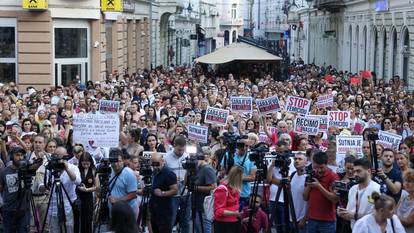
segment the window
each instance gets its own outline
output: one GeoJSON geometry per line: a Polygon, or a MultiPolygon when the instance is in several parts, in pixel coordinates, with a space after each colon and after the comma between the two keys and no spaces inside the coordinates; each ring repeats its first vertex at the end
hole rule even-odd
{"type": "Polygon", "coordinates": [[[231,14],[231,18],[234,19],[236,19],[237,15],[237,4],[232,4],[231,14]]]}
{"type": "Polygon", "coordinates": [[[87,28],[55,28],[55,58],[87,58],[87,28]]]}
{"type": "Polygon", "coordinates": [[[5,83],[13,81],[14,83],[16,80],[16,19],[4,19],[4,18],[0,20],[0,78],[1,82],[5,83]]]}

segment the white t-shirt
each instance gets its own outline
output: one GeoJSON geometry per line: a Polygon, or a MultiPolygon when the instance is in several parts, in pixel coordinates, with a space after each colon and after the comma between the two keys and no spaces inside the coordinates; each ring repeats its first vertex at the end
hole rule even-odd
{"type": "MultiPolygon", "coordinates": [[[[373,213],[374,209],[374,201],[371,196],[371,195],[374,191],[380,193],[380,185],[377,183],[371,180],[367,187],[361,190],[358,189],[358,184],[351,187],[348,194],[348,198],[347,211],[354,213],[356,212],[357,198],[357,194],[358,196],[359,207],[358,210],[358,216],[366,215],[370,213],[373,213]]],[[[355,219],[351,219],[351,228],[353,227],[355,223],[355,219]]]]}
{"type": "MultiPolygon", "coordinates": [[[[279,186],[275,185],[276,184],[271,184],[270,187],[270,201],[275,201],[276,196],[278,189],[279,186]]],[[[273,171],[272,172],[272,177],[279,179],[282,179],[282,177],[280,173],[280,169],[278,167],[274,167],[273,171]]],[[[293,158],[291,158],[291,162],[289,168],[289,177],[295,170],[296,172],[296,169],[293,164],[294,162],[293,158]]],[[[282,203],[284,202],[283,192],[281,190],[281,193],[278,201],[282,203]]]]}
{"type": "Polygon", "coordinates": [[[304,174],[300,176],[297,173],[292,177],[291,182],[291,189],[295,212],[297,221],[304,218],[306,213],[307,207],[307,203],[308,202],[303,199],[303,194],[305,186],[306,174],[304,174]]]}
{"type": "MultiPolygon", "coordinates": [[[[380,227],[375,220],[374,214],[370,214],[363,217],[357,221],[353,228],[352,233],[378,233],[382,232],[380,227]]],[[[387,219],[387,223],[386,230],[387,233],[406,233],[406,232],[400,221],[396,215],[393,215],[392,219],[393,219],[394,230],[390,219],[387,219]]]]}

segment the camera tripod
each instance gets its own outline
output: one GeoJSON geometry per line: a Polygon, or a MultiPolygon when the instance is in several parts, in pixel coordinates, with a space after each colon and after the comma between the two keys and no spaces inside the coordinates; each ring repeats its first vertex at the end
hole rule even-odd
{"type": "Polygon", "coordinates": [[[30,205],[31,210],[33,215],[34,223],[36,228],[36,232],[39,233],[41,232],[41,229],[39,217],[36,212],[35,203],[33,198],[33,194],[31,189],[32,185],[32,176],[26,176],[27,174],[22,173],[21,175],[20,171],[18,175],[19,177],[19,181],[18,200],[20,200],[19,205],[18,205],[16,214],[17,216],[17,213],[23,213],[23,215],[26,211],[25,207],[29,205],[30,205]],[[21,181],[23,181],[23,186],[21,186],[21,181]]]}
{"type": "MultiPolygon", "coordinates": [[[[286,233],[290,232],[294,233],[298,233],[298,228],[295,210],[294,208],[294,204],[291,191],[289,172],[289,166],[285,164],[285,166],[281,168],[280,169],[280,173],[282,176],[281,182],[278,189],[274,202],[277,203],[282,192],[283,192],[284,206],[284,224],[283,231],[286,233]],[[292,229],[290,229],[290,217],[292,220],[292,229]]],[[[272,216],[276,211],[276,207],[273,214],[272,212],[272,216]]]]}
{"type": "Polygon", "coordinates": [[[109,219],[108,197],[108,196],[109,174],[103,174],[98,174],[101,186],[100,193],[100,197],[95,207],[93,219],[93,233],[98,232],[100,232],[101,226],[103,223],[107,223],[109,219]]]}
{"type": "Polygon", "coordinates": [[[143,191],[142,198],[139,209],[140,211],[138,217],[138,223],[140,223],[142,231],[143,232],[145,232],[145,228],[147,227],[147,218],[149,211],[149,207],[148,209],[149,203],[149,202],[152,190],[151,185],[152,184],[151,180],[151,176],[148,177],[150,178],[145,177],[143,178],[144,182],[144,186],[143,191]]]}
{"type": "Polygon", "coordinates": [[[41,232],[43,233],[45,229],[47,219],[54,192],[56,193],[56,203],[58,220],[59,228],[60,233],[67,233],[65,208],[64,195],[65,194],[68,201],[71,206],[72,206],[72,204],[68,194],[66,190],[62,184],[60,179],[61,171],[59,170],[53,170],[52,172],[53,178],[53,182],[50,189],[49,200],[47,206],[46,212],[44,218],[41,232]]]}

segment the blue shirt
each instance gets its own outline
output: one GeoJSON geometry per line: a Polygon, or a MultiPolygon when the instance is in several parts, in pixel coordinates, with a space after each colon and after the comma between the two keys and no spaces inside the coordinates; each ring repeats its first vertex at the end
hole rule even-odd
{"type": "MultiPolygon", "coordinates": [[[[235,153],[233,157],[234,159],[234,165],[237,166],[241,166],[243,162],[243,175],[243,176],[247,176],[250,175],[250,171],[253,169],[257,169],[257,168],[252,161],[250,161],[248,153],[243,156],[239,156],[235,153]],[[244,160],[244,164],[243,161],[243,159],[244,160]]],[[[242,186],[242,190],[240,196],[244,198],[250,197],[249,196],[251,192],[251,182],[249,181],[243,181],[242,186]]],[[[224,165],[224,158],[221,163],[222,168],[224,165]]],[[[226,157],[228,160],[228,155],[226,152],[226,157]]]]}
{"type": "MultiPolygon", "coordinates": [[[[113,188],[112,189],[109,195],[118,198],[125,196],[129,193],[134,192],[136,192],[138,188],[137,183],[136,177],[135,176],[130,168],[125,167],[122,171],[118,178],[112,178],[117,175],[113,171],[111,175],[110,181],[113,181],[109,184],[109,188],[113,188]]],[[[133,200],[128,201],[132,209],[137,216],[138,205],[137,207],[137,202],[136,198],[131,199],[133,200]]],[[[108,201],[109,208],[111,209],[111,205],[108,201]]]]}

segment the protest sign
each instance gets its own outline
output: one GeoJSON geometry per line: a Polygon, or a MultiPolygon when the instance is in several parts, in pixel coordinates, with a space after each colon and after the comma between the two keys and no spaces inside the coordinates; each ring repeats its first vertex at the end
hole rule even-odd
{"type": "Polygon", "coordinates": [[[363,136],[352,135],[352,136],[341,135],[337,135],[336,138],[336,161],[338,165],[340,165],[344,166],[344,160],[348,151],[354,151],[356,154],[358,159],[363,157],[362,146],[363,140],[363,136]]]}
{"type": "Polygon", "coordinates": [[[319,132],[327,132],[328,130],[328,119],[327,115],[308,115],[309,117],[318,118],[320,120],[319,123],[319,132]]]}
{"type": "Polygon", "coordinates": [[[157,153],[163,157],[164,157],[166,153],[157,152],[149,151],[143,151],[142,153],[143,158],[148,159],[150,159],[152,155],[152,154],[157,153]]]}
{"type": "Polygon", "coordinates": [[[253,102],[252,97],[232,97],[230,98],[231,104],[231,108],[232,112],[242,112],[240,113],[248,112],[248,113],[252,112],[252,110],[253,102]]]}
{"type": "Polygon", "coordinates": [[[277,112],[281,110],[280,109],[279,99],[275,96],[264,99],[256,99],[256,105],[258,110],[260,114],[265,115],[269,113],[277,112]]]}
{"type": "Polygon", "coordinates": [[[328,111],[328,127],[335,126],[339,128],[349,128],[350,126],[350,112],[348,111],[328,111]]]}
{"type": "Polygon", "coordinates": [[[333,106],[333,94],[329,94],[327,95],[320,96],[317,98],[317,102],[316,104],[318,108],[324,108],[333,106]]]}
{"type": "Polygon", "coordinates": [[[221,126],[222,126],[226,125],[227,121],[227,118],[229,114],[229,110],[226,110],[212,107],[208,107],[206,113],[204,122],[208,124],[215,124],[221,126]]]}
{"type": "Polygon", "coordinates": [[[118,114],[75,114],[73,118],[73,143],[81,143],[85,145],[89,144],[90,146],[103,147],[119,147],[119,118],[118,114]]]}
{"type": "Polygon", "coordinates": [[[392,149],[398,149],[400,143],[402,139],[402,136],[381,130],[380,130],[378,134],[378,140],[380,143],[382,145],[387,145],[392,144],[392,149]],[[383,143],[380,142],[385,142],[383,143]]]}
{"type": "Polygon", "coordinates": [[[119,101],[105,100],[100,100],[99,103],[99,112],[104,113],[117,113],[119,110],[120,103],[119,101]]]}
{"type": "Polygon", "coordinates": [[[317,135],[319,130],[319,126],[320,120],[319,118],[309,117],[304,117],[298,116],[295,121],[295,125],[294,130],[296,133],[302,134],[313,135],[317,135]]]}
{"type": "Polygon", "coordinates": [[[187,126],[188,133],[188,137],[191,141],[192,140],[203,143],[207,143],[208,141],[208,128],[203,126],[193,125],[195,124],[191,124],[187,126]]]}
{"type": "Polygon", "coordinates": [[[294,96],[288,96],[285,107],[286,112],[297,113],[301,115],[307,115],[309,111],[311,105],[311,101],[310,100],[294,96]]]}
{"type": "Polygon", "coordinates": [[[385,141],[377,140],[376,139],[376,144],[378,145],[382,145],[384,148],[393,149],[393,144],[385,141]]]}

